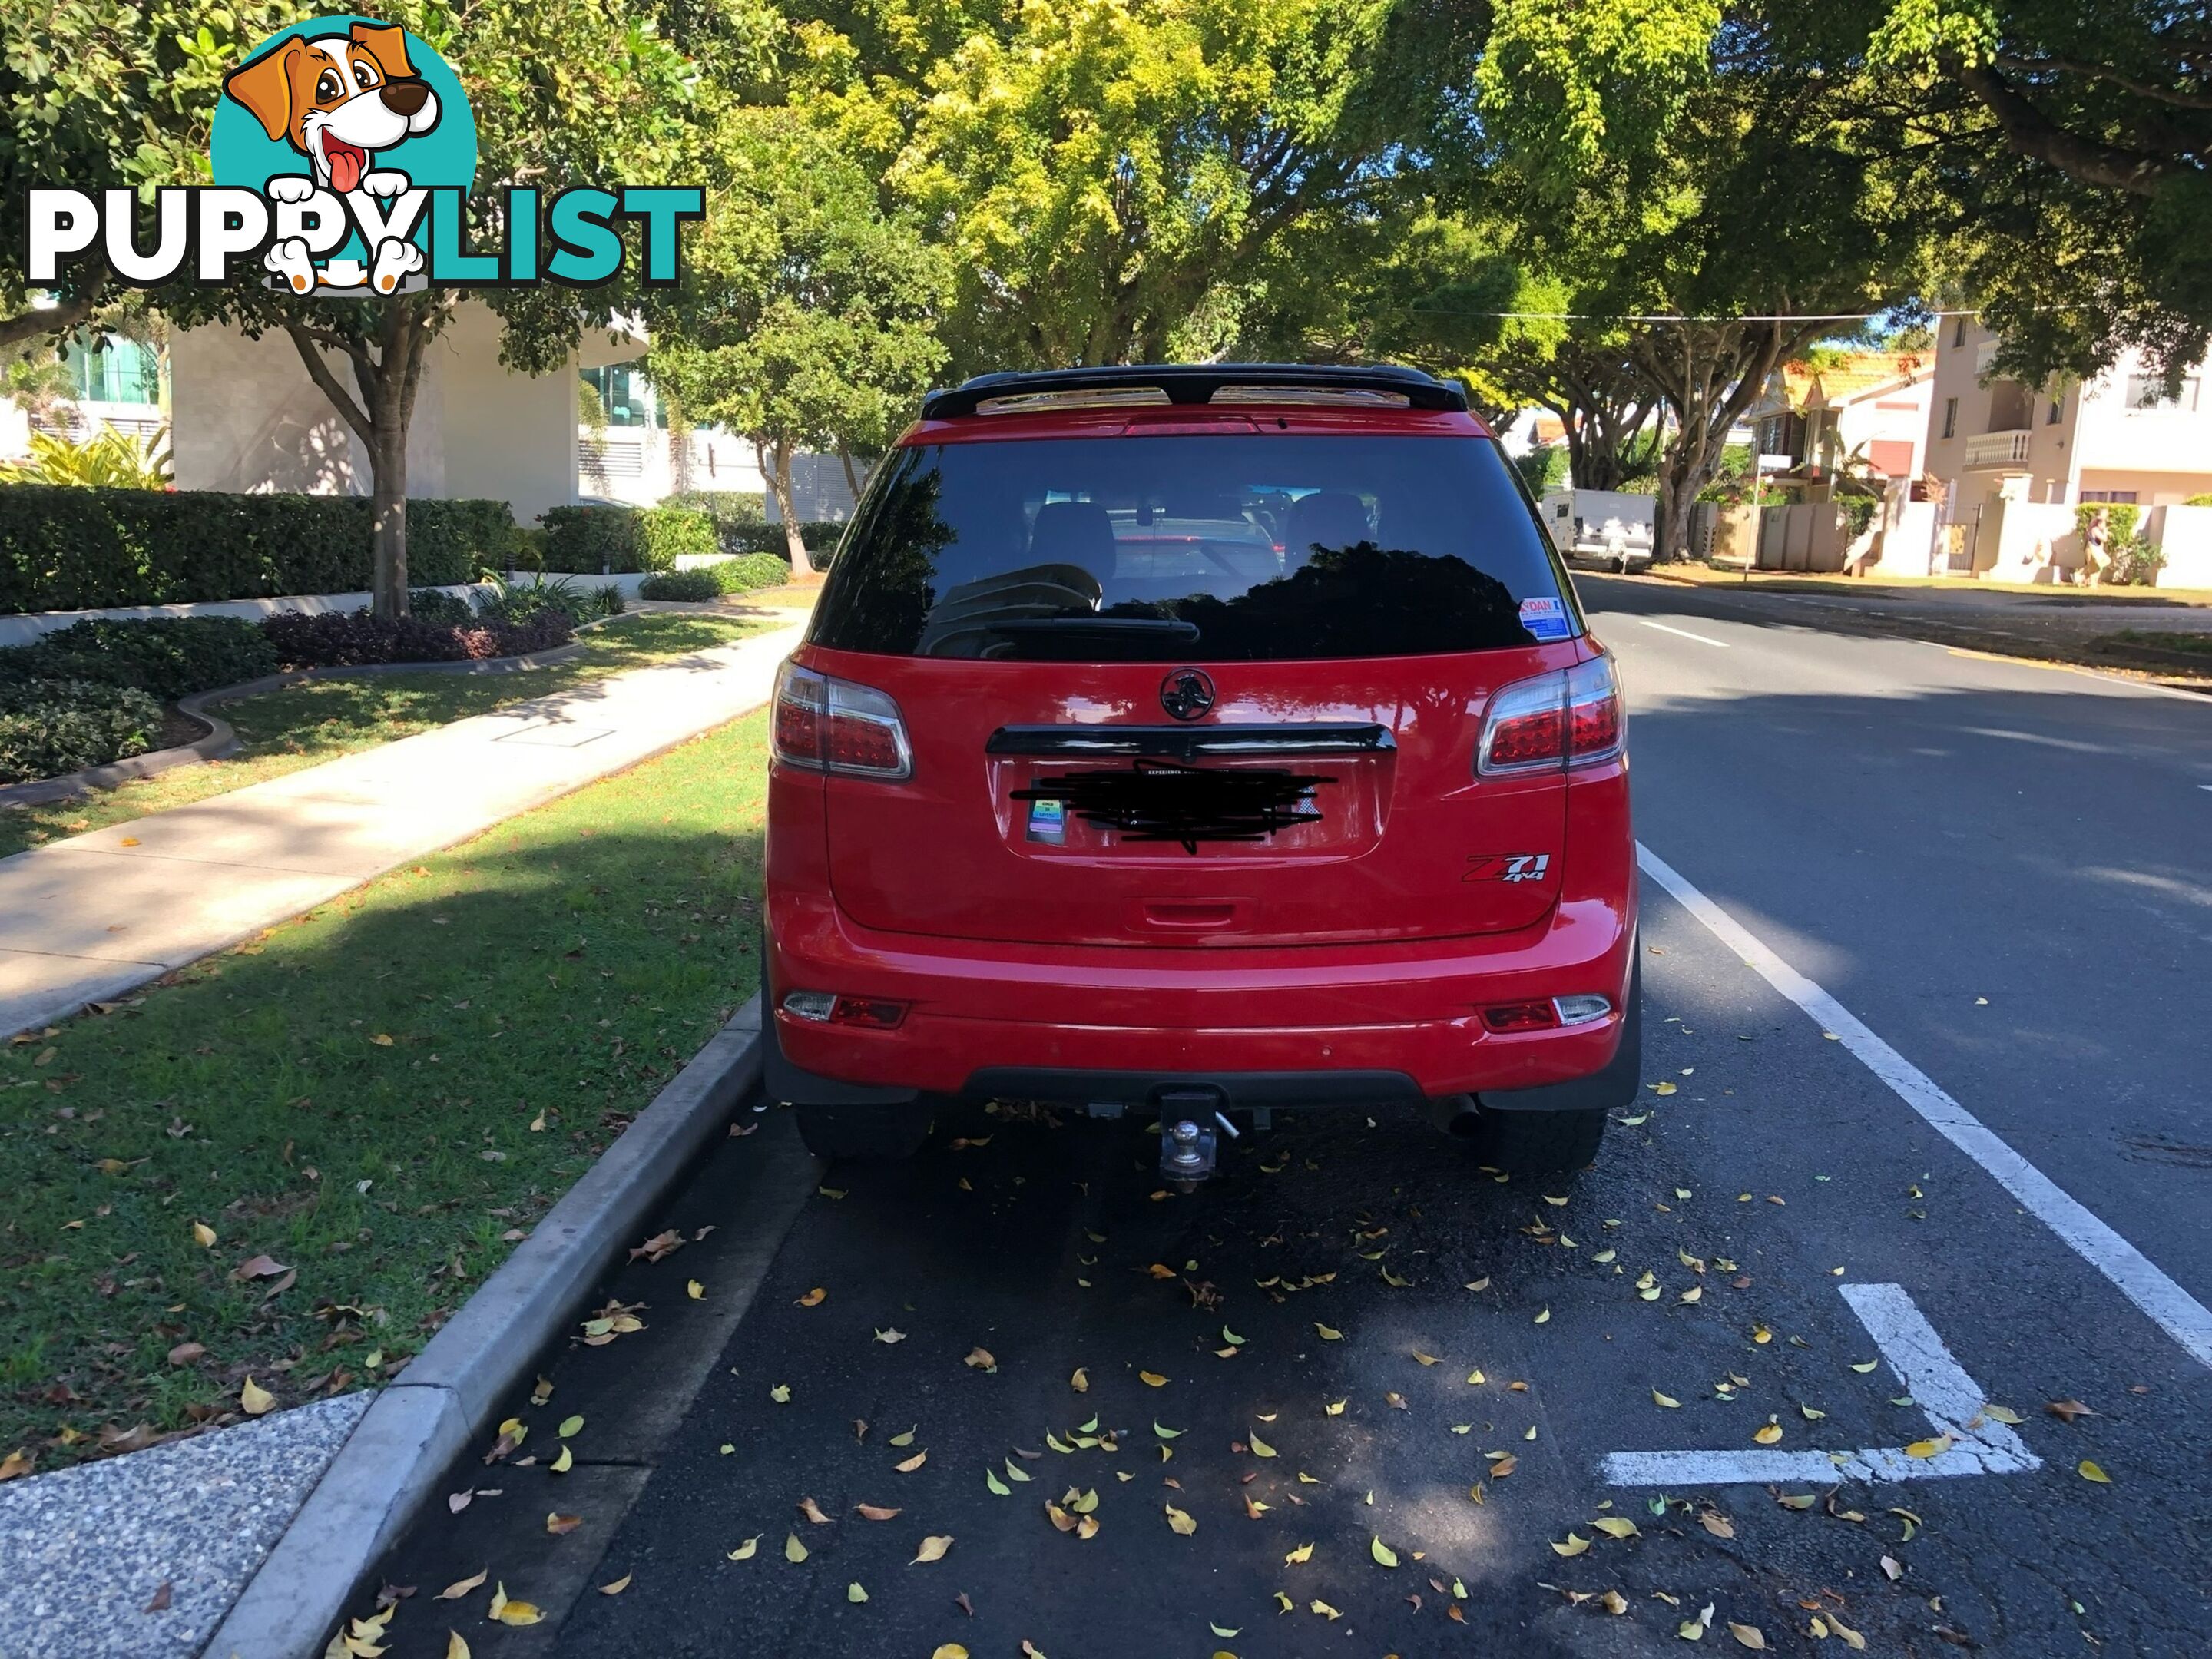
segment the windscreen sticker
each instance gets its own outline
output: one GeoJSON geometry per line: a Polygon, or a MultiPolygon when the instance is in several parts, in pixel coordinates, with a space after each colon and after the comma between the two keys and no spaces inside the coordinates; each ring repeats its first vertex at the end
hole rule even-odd
{"type": "Polygon", "coordinates": [[[1521,600],[1519,606],[1519,621],[1530,635],[1538,641],[1560,640],[1570,636],[1570,625],[1563,601],[1558,598],[1534,597],[1521,600]]]}
{"type": "Polygon", "coordinates": [[[1064,801],[1057,799],[1034,799],[1030,800],[1027,835],[1029,840],[1058,845],[1066,843],[1066,815],[1064,801]]]}

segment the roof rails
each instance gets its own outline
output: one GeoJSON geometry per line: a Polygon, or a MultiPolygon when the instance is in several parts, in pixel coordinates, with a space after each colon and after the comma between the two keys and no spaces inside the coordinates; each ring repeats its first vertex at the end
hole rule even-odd
{"type": "Polygon", "coordinates": [[[1161,391],[1174,405],[1206,404],[1224,388],[1275,388],[1328,392],[1387,394],[1419,410],[1463,411],[1468,408],[1465,390],[1417,370],[1387,365],[1346,367],[1262,363],[1103,366],[993,374],[971,378],[955,389],[932,391],[922,403],[923,419],[940,419],[975,415],[984,402],[1042,394],[1106,392],[1122,389],[1161,391]]]}

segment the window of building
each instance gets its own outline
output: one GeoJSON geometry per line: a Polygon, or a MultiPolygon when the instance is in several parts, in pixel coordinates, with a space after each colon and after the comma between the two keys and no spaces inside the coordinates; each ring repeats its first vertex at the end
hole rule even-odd
{"type": "Polygon", "coordinates": [[[643,372],[626,364],[580,370],[581,378],[599,393],[609,426],[629,428],[666,425],[666,416],[643,372]]]}
{"type": "Polygon", "coordinates": [[[1954,321],[1952,343],[1954,348],[1961,348],[1965,345],[1967,324],[1965,316],[1959,316],[1954,321]]]}
{"type": "Polygon", "coordinates": [[[2046,415],[2046,424],[2054,425],[2061,423],[2063,415],[2064,399],[2063,394],[2051,397],[2049,400],[2046,415]]]}
{"type": "Polygon", "coordinates": [[[1956,436],[1959,398],[1953,397],[1945,399],[1943,418],[1941,436],[1946,440],[1956,436]]]}
{"type": "Polygon", "coordinates": [[[2085,489],[2081,492],[2081,501],[2084,503],[2134,504],[2137,502],[2137,492],[2134,490],[2102,490],[2085,489]]]}
{"type": "Polygon", "coordinates": [[[2191,375],[2182,380],[2178,395],[2168,398],[2162,377],[2131,374],[2126,380],[2125,405],[2130,410],[2170,408],[2191,412],[2198,408],[2201,386],[2199,377],[2191,375]]]}
{"type": "Polygon", "coordinates": [[[64,362],[72,380],[71,398],[76,401],[152,405],[160,402],[160,365],[155,353],[139,343],[111,334],[93,341],[80,334],[69,340],[64,362]]]}

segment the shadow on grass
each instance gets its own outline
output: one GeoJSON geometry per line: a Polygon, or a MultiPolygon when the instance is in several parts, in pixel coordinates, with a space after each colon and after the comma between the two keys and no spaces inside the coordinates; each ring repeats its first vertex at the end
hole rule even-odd
{"type": "Polygon", "coordinates": [[[0,1230],[0,1446],[33,1445],[49,1465],[106,1427],[174,1430],[230,1410],[249,1371],[285,1405],[381,1374],[418,1346],[532,1224],[754,989],[760,851],[762,726],[756,715],[347,894],[231,951],[195,964],[123,1012],[76,1019],[53,1037],[0,1054],[0,1176],[16,1200],[0,1230]],[[240,1265],[264,1254],[297,1274],[239,1277],[240,1265]]]}

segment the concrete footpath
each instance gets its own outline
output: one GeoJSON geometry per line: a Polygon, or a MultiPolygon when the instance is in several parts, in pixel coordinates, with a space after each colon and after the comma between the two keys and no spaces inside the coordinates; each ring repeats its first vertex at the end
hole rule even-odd
{"type": "Polygon", "coordinates": [[[799,639],[797,626],[784,629],[516,705],[264,783],[0,860],[0,1036],[36,1027],[128,990],[306,910],[406,861],[465,839],[505,819],[624,768],[765,703],[779,663],[799,639]]]}

